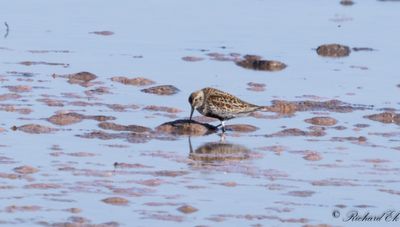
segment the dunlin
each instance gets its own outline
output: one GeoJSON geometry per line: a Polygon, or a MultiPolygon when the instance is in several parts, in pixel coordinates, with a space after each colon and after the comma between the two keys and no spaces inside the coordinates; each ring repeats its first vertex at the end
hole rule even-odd
{"type": "Polygon", "coordinates": [[[191,106],[190,121],[192,118],[192,116],[195,109],[200,113],[205,116],[219,119],[222,123],[216,127],[222,126],[222,131],[225,132],[225,121],[234,118],[238,117],[245,116],[251,113],[264,108],[264,107],[256,105],[243,101],[235,96],[217,89],[207,87],[192,93],[189,98],[189,102],[191,106]]]}

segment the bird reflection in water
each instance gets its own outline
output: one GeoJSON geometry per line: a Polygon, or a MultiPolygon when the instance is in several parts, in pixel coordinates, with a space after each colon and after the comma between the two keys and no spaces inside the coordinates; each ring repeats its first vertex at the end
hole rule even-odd
{"type": "Polygon", "coordinates": [[[200,163],[206,165],[213,165],[224,164],[232,162],[236,162],[241,160],[245,160],[250,158],[250,149],[247,148],[241,145],[229,143],[224,141],[216,142],[209,142],[202,145],[198,147],[194,150],[193,149],[190,136],[189,139],[189,149],[190,147],[189,159],[200,163]]]}

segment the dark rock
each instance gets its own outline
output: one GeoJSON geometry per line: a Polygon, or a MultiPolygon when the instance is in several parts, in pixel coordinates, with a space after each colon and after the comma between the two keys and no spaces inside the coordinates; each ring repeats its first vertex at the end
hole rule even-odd
{"type": "Polygon", "coordinates": [[[179,92],[180,90],[174,86],[172,85],[159,85],[161,86],[149,87],[151,88],[142,89],[141,91],[145,93],[149,93],[159,95],[173,95],[179,92]]]}
{"type": "Polygon", "coordinates": [[[160,133],[167,133],[175,135],[196,135],[198,136],[205,135],[216,132],[217,128],[216,127],[209,124],[205,124],[194,121],[186,120],[175,120],[177,121],[167,122],[161,125],[156,128],[156,131],[160,133]]]}
{"type": "Polygon", "coordinates": [[[245,55],[243,60],[236,61],[236,64],[244,68],[256,70],[265,71],[278,71],[282,70],[287,67],[284,63],[278,61],[268,60],[264,60],[259,57],[260,56],[250,55],[245,55]]]}
{"type": "Polygon", "coordinates": [[[351,51],[349,47],[347,46],[342,45],[338,44],[324,44],[326,45],[322,45],[317,48],[317,54],[321,56],[334,57],[342,57],[349,56],[351,51]]]}

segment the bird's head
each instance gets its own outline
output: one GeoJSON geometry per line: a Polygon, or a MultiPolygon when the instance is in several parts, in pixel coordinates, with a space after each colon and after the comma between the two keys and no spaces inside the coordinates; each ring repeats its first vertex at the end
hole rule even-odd
{"type": "Polygon", "coordinates": [[[193,92],[191,95],[190,95],[188,100],[191,106],[191,108],[190,121],[192,118],[192,116],[195,109],[198,108],[203,105],[204,99],[204,92],[201,90],[193,92]]]}

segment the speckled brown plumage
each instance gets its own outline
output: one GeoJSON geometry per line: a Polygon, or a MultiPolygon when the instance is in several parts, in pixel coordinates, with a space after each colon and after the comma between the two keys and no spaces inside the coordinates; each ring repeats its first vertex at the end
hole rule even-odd
{"type": "Polygon", "coordinates": [[[224,121],[230,119],[247,115],[255,111],[262,109],[263,107],[246,102],[240,99],[235,96],[217,89],[207,87],[200,90],[192,93],[189,98],[189,102],[192,108],[190,118],[191,119],[193,114],[194,108],[200,113],[205,116],[219,119],[221,122],[223,132],[224,130],[224,121]]]}

